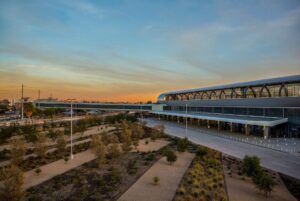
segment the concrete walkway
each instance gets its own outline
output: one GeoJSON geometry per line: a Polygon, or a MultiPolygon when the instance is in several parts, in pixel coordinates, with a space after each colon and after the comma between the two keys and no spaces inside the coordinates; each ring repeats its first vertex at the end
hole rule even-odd
{"type": "MultiPolygon", "coordinates": [[[[158,139],[154,141],[153,141],[149,138],[145,138],[147,139],[143,139],[139,141],[139,145],[138,145],[137,149],[139,152],[143,152],[156,151],[166,146],[171,142],[163,139],[158,139]],[[148,144],[146,144],[146,141],[148,141],[148,144]]],[[[132,151],[137,151],[135,150],[134,150],[132,151]]]]}
{"type": "Polygon", "coordinates": [[[24,184],[23,188],[26,189],[39,184],[48,180],[56,176],[64,173],[83,164],[95,159],[95,155],[89,150],[82,152],[74,155],[74,159],[73,160],[69,160],[67,164],[63,159],[62,159],[46,165],[39,168],[43,171],[38,175],[36,174],[34,169],[25,173],[24,176],[24,184]]]}
{"type": "MultiPolygon", "coordinates": [[[[193,127],[188,127],[188,136],[189,140],[197,144],[204,145],[229,155],[242,159],[246,155],[255,155],[261,158],[261,164],[263,167],[271,169],[299,179],[300,179],[300,156],[295,154],[282,152],[275,150],[254,145],[225,138],[210,134],[205,132],[200,129],[193,127]]],[[[185,135],[185,125],[178,124],[174,122],[163,121],[159,121],[154,119],[144,119],[148,126],[152,127],[158,124],[163,124],[165,127],[165,131],[167,134],[183,138],[185,135]]]]}
{"type": "Polygon", "coordinates": [[[179,153],[177,161],[173,165],[169,165],[165,157],[164,157],[154,164],[142,177],[121,196],[117,201],[172,201],[174,195],[183,176],[188,168],[194,157],[194,155],[190,153],[184,152],[186,153],[179,153]],[[160,179],[160,183],[156,186],[152,184],[152,180],[157,175],[160,179]]]}

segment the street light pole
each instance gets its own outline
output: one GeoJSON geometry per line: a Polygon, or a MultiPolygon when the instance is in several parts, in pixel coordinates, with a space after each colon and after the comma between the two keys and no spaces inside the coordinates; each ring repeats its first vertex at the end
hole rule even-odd
{"type": "Polygon", "coordinates": [[[186,126],[185,133],[185,137],[188,138],[187,131],[187,103],[186,106],[186,126]]]}
{"type": "Polygon", "coordinates": [[[70,130],[71,132],[71,136],[69,137],[71,137],[70,141],[71,145],[70,148],[71,146],[70,151],[70,159],[72,160],[74,158],[73,153],[73,135],[72,137],[73,133],[73,102],[71,102],[71,112],[70,110],[71,116],[71,126],[70,130]]]}

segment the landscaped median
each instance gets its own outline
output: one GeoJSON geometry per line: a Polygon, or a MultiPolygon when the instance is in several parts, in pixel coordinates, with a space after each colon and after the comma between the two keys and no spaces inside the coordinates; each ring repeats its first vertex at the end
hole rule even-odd
{"type": "Polygon", "coordinates": [[[223,168],[221,158],[221,153],[205,147],[193,145],[192,149],[196,152],[196,156],[181,182],[178,188],[175,196],[173,201],[198,201],[213,200],[224,201],[228,200],[226,192],[224,183],[223,168]]]}

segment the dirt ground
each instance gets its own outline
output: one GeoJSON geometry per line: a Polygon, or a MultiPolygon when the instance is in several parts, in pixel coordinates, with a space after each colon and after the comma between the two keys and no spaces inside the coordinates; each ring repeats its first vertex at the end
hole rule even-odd
{"type": "Polygon", "coordinates": [[[225,161],[224,166],[225,178],[229,200],[232,201],[297,201],[289,192],[277,173],[273,172],[272,173],[275,179],[277,184],[274,188],[270,196],[267,197],[262,194],[264,193],[260,193],[251,179],[243,175],[238,175],[237,172],[237,168],[238,164],[232,164],[230,169],[232,170],[232,176],[230,176],[230,171],[226,165],[225,161]]]}
{"type": "Polygon", "coordinates": [[[176,162],[172,166],[167,162],[165,157],[162,158],[153,165],[137,182],[133,185],[120,197],[118,201],[171,201],[173,198],[179,184],[183,176],[193,159],[194,155],[190,153],[186,152],[177,154],[178,158],[176,162]],[[152,180],[156,176],[160,177],[160,181],[158,185],[153,185],[152,180]]]}
{"type": "Polygon", "coordinates": [[[145,173],[155,162],[161,158],[160,152],[138,153],[131,152],[127,153],[123,153],[119,158],[112,159],[101,165],[100,167],[96,165],[96,160],[91,161],[62,174],[58,175],[51,179],[41,184],[28,189],[26,193],[26,201],[33,199],[36,200],[51,201],[55,200],[64,201],[114,201],[117,199],[145,173]]]}
{"type": "MultiPolygon", "coordinates": [[[[64,160],[62,159],[40,167],[42,171],[38,176],[35,172],[35,169],[29,171],[24,174],[25,179],[24,180],[24,189],[37,185],[43,182],[48,180],[57,175],[62,174],[72,169],[92,160],[96,158],[95,157],[93,153],[89,150],[82,152],[74,155],[74,159],[73,160],[69,160],[67,164],[66,164],[64,160]]],[[[139,145],[137,149],[141,152],[156,151],[169,144],[169,141],[159,139],[155,141],[150,141],[149,139],[149,144],[145,144],[145,139],[141,140],[140,139],[139,145]]],[[[89,142],[90,139],[85,140],[89,142]]]]}
{"type": "Polygon", "coordinates": [[[62,159],[46,165],[39,168],[43,171],[38,175],[35,173],[35,169],[24,173],[24,184],[23,188],[26,189],[33,186],[37,185],[52,178],[57,175],[62,174],[89,161],[95,159],[95,155],[89,150],[82,152],[74,155],[74,159],[73,160],[69,160],[67,163],[62,159]]]}

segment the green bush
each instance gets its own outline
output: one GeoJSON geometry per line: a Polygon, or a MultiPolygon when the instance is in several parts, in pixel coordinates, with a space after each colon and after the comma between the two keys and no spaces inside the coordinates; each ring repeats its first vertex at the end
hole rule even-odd
{"type": "Polygon", "coordinates": [[[256,175],[260,174],[261,171],[260,160],[257,156],[248,156],[246,155],[243,160],[243,170],[246,175],[252,177],[256,175]]]}
{"type": "Polygon", "coordinates": [[[168,162],[171,164],[172,164],[177,160],[177,156],[174,151],[173,151],[169,149],[167,150],[166,150],[164,154],[165,154],[166,157],[168,162]]]}
{"type": "Polygon", "coordinates": [[[189,142],[187,138],[182,139],[178,140],[177,145],[177,150],[180,152],[185,152],[188,146],[189,142]]]}
{"type": "Polygon", "coordinates": [[[276,184],[274,179],[269,175],[263,172],[259,173],[261,174],[257,174],[254,178],[253,176],[253,181],[258,189],[260,190],[258,191],[263,191],[265,195],[266,196],[270,195],[272,191],[275,184],[276,184]]]}
{"type": "Polygon", "coordinates": [[[197,156],[201,158],[202,158],[208,153],[208,149],[205,147],[199,147],[196,153],[197,156]]]}

